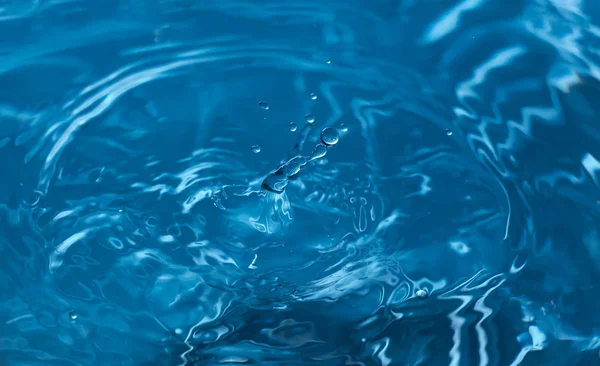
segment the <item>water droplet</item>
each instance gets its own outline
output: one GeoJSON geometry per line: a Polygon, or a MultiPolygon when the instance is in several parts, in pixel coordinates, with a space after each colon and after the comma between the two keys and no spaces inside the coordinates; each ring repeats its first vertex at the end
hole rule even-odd
{"type": "Polygon", "coordinates": [[[356,198],[355,197],[351,197],[350,199],[350,203],[352,204],[356,203],[356,198]]]}
{"type": "Polygon", "coordinates": [[[123,213],[125,211],[123,209],[119,209],[118,211],[119,213],[123,213]]]}
{"type": "Polygon", "coordinates": [[[260,153],[261,149],[261,146],[259,145],[254,145],[251,147],[251,151],[254,153],[260,153]]]}
{"type": "Polygon", "coordinates": [[[179,335],[183,333],[183,330],[179,328],[176,328],[175,331],[176,334],[179,335]]]}
{"type": "Polygon", "coordinates": [[[320,136],[321,140],[325,145],[329,146],[337,144],[339,140],[339,135],[336,129],[330,127],[326,127],[328,128],[323,129],[320,136]]]}
{"type": "Polygon", "coordinates": [[[297,130],[297,126],[295,122],[290,122],[289,126],[290,130],[290,131],[295,132],[297,130]]]}
{"type": "Polygon", "coordinates": [[[315,93],[311,93],[310,97],[311,97],[312,100],[316,100],[318,98],[316,94],[315,93]]]}
{"type": "Polygon", "coordinates": [[[321,144],[318,144],[313,151],[312,155],[311,156],[311,160],[313,160],[321,158],[326,155],[327,151],[327,147],[321,144]]]}
{"type": "Polygon", "coordinates": [[[360,203],[363,207],[364,206],[367,204],[367,199],[365,197],[361,197],[360,199],[360,203]]]}
{"type": "Polygon", "coordinates": [[[426,298],[428,295],[428,291],[424,289],[420,289],[416,291],[416,296],[420,298],[426,298]]]}
{"type": "Polygon", "coordinates": [[[326,62],[327,64],[331,64],[331,60],[327,60],[326,62]]]}
{"type": "Polygon", "coordinates": [[[71,311],[69,314],[70,319],[72,320],[76,320],[78,316],[76,312],[75,311],[71,311]]]}
{"type": "Polygon", "coordinates": [[[264,101],[259,101],[259,103],[258,103],[261,108],[265,110],[269,110],[270,107],[268,103],[264,101]]]}
{"type": "Polygon", "coordinates": [[[315,120],[314,116],[312,114],[308,114],[305,116],[306,122],[311,123],[313,123],[315,120]]]}
{"type": "Polygon", "coordinates": [[[446,135],[451,136],[453,133],[451,129],[449,128],[448,127],[445,131],[446,135]]]}
{"type": "Polygon", "coordinates": [[[343,123],[339,125],[341,126],[340,127],[339,130],[344,133],[348,131],[348,127],[343,123]]]}
{"type": "Polygon", "coordinates": [[[361,340],[363,343],[367,341],[365,340],[367,339],[363,338],[361,340]]]}

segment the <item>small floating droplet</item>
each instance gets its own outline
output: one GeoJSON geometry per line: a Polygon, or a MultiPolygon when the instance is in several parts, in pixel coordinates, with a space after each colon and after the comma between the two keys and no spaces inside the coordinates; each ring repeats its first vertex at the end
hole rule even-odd
{"type": "Polygon", "coordinates": [[[290,122],[289,127],[291,132],[295,132],[297,130],[297,126],[295,122],[290,122]]]}
{"type": "Polygon", "coordinates": [[[348,127],[343,123],[341,124],[340,125],[339,131],[343,132],[344,133],[348,131],[348,127]]]}
{"type": "Polygon", "coordinates": [[[328,128],[323,129],[320,136],[321,140],[325,145],[330,146],[337,144],[339,140],[339,135],[336,129],[330,127],[326,127],[328,128]]]}
{"type": "Polygon", "coordinates": [[[331,64],[331,60],[327,60],[326,62],[327,64],[331,64]]]}
{"type": "Polygon", "coordinates": [[[264,101],[259,101],[259,103],[258,103],[261,108],[265,110],[269,110],[270,107],[268,103],[264,101]]]}
{"type": "Polygon", "coordinates": [[[367,204],[367,199],[364,197],[360,197],[360,201],[359,199],[361,205],[364,206],[367,204]]]}
{"type": "Polygon", "coordinates": [[[445,131],[446,135],[451,136],[453,133],[453,131],[449,128],[448,127],[445,131]]]}
{"type": "Polygon", "coordinates": [[[183,330],[179,328],[176,328],[175,331],[176,334],[179,335],[183,333],[183,330]]]}
{"type": "Polygon", "coordinates": [[[251,147],[251,151],[254,153],[260,153],[261,149],[261,146],[259,145],[254,145],[251,147]]]}
{"type": "Polygon", "coordinates": [[[313,123],[315,120],[314,116],[312,114],[308,114],[305,116],[306,122],[311,123],[313,123]]]}
{"type": "Polygon", "coordinates": [[[317,144],[319,145],[316,145],[311,156],[311,160],[319,159],[326,155],[327,151],[327,150],[326,146],[322,144],[317,144]]]}
{"type": "Polygon", "coordinates": [[[310,97],[311,97],[312,100],[317,100],[318,97],[317,96],[315,93],[311,93],[310,97]]]}
{"type": "Polygon", "coordinates": [[[416,291],[416,296],[420,298],[426,298],[428,295],[428,291],[424,289],[420,289],[416,291]]]}
{"type": "Polygon", "coordinates": [[[77,313],[75,311],[71,311],[69,314],[70,319],[72,320],[76,320],[78,317],[77,313]]]}

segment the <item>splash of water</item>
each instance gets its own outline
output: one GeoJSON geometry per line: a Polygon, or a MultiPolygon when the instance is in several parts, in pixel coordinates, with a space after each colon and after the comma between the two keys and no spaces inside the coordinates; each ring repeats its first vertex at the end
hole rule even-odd
{"type": "Polygon", "coordinates": [[[444,2],[390,1],[232,1],[88,2],[76,1],[4,1],[0,11],[0,27],[5,35],[0,50],[0,159],[5,176],[0,186],[0,364],[57,364],[202,365],[235,363],[285,365],[373,365],[422,364],[592,365],[598,362],[600,325],[595,316],[600,267],[598,189],[600,161],[597,97],[599,93],[598,15],[593,2],[552,0],[499,2],[464,0],[444,2]]]}

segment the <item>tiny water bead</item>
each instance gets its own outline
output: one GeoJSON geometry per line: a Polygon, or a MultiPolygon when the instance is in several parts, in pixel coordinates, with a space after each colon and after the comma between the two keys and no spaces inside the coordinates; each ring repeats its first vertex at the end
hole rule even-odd
{"type": "Polygon", "coordinates": [[[416,296],[420,298],[426,298],[428,295],[428,291],[425,289],[420,289],[416,291],[416,296]]]}
{"type": "Polygon", "coordinates": [[[251,147],[251,151],[254,153],[260,153],[261,149],[261,146],[259,145],[254,145],[251,147]]]}
{"type": "Polygon", "coordinates": [[[269,104],[265,101],[259,101],[259,103],[258,103],[261,108],[265,110],[269,110],[270,108],[269,104]]]}
{"type": "Polygon", "coordinates": [[[309,163],[322,158],[327,154],[327,147],[322,144],[317,144],[310,156],[305,156],[299,155],[292,158],[278,168],[267,176],[262,183],[261,187],[268,191],[276,193],[283,193],[290,180],[295,176],[309,163]]]}
{"type": "Polygon", "coordinates": [[[449,128],[448,127],[445,131],[446,135],[451,136],[453,133],[453,131],[449,128]]]}
{"type": "Polygon", "coordinates": [[[315,119],[313,115],[312,114],[308,114],[305,116],[306,122],[310,123],[314,123],[315,119]]]}
{"type": "Polygon", "coordinates": [[[297,130],[297,126],[295,122],[290,122],[289,127],[291,132],[295,132],[297,130]]]}
{"type": "Polygon", "coordinates": [[[327,149],[325,145],[319,144],[318,144],[313,151],[313,152],[311,155],[311,160],[314,160],[319,159],[325,156],[327,152],[327,149]]]}
{"type": "Polygon", "coordinates": [[[336,129],[330,127],[326,127],[328,128],[323,129],[321,133],[320,138],[323,144],[327,146],[331,146],[336,144],[339,140],[339,135],[336,129]]]}
{"type": "Polygon", "coordinates": [[[348,127],[343,123],[341,123],[339,129],[339,131],[344,132],[342,133],[348,132],[348,127]]]}
{"type": "Polygon", "coordinates": [[[70,319],[72,320],[76,320],[78,317],[77,313],[75,311],[71,311],[69,314],[70,319]]]}
{"type": "Polygon", "coordinates": [[[317,100],[318,97],[317,96],[315,93],[311,93],[310,97],[311,97],[312,100],[317,100]]]}

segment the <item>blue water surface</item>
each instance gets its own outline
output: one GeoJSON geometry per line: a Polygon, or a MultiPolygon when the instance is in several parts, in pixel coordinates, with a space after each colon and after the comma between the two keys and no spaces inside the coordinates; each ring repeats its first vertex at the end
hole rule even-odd
{"type": "Polygon", "coordinates": [[[600,2],[589,0],[0,0],[0,361],[0,365],[286,365],[600,366],[600,2]]]}

